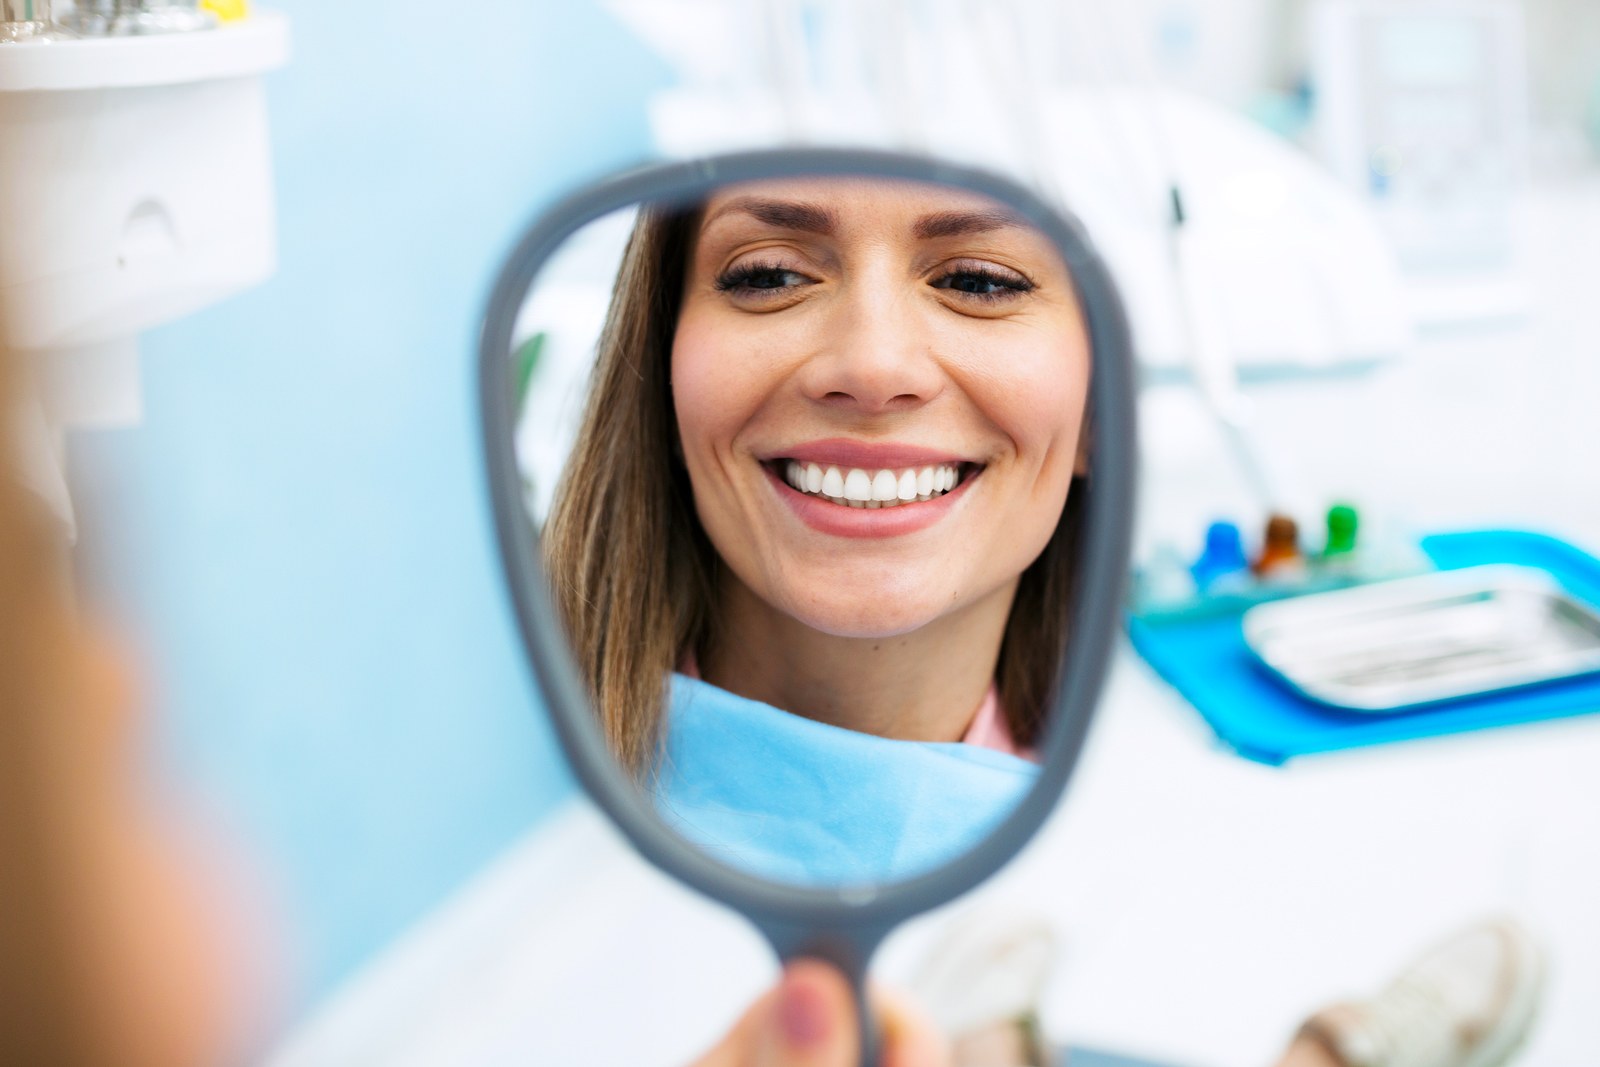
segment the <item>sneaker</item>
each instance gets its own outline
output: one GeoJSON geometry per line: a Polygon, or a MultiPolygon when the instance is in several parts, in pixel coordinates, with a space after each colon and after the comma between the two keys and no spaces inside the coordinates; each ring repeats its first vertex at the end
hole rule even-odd
{"type": "Polygon", "coordinates": [[[1044,1046],[1039,1033],[1037,1004],[1056,957],[1055,935],[1048,922],[1034,915],[994,912],[972,912],[954,921],[922,962],[908,987],[951,1041],[952,1061],[957,1067],[970,1064],[986,1067],[1031,1067],[1044,1064],[1044,1046]]]}
{"type": "Polygon", "coordinates": [[[1543,951],[1531,934],[1512,919],[1500,918],[1471,927],[1430,949],[1373,1000],[1334,1005],[1310,1017],[1300,1034],[1319,1042],[1347,1067],[1502,1067],[1518,1052],[1533,1026],[1546,977],[1543,951]]]}

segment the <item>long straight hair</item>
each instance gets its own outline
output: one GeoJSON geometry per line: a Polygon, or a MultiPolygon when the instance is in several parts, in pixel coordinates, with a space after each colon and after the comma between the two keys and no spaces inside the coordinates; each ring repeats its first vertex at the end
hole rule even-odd
{"type": "MultiPolygon", "coordinates": [[[[637,774],[649,774],[659,750],[667,677],[689,651],[703,662],[715,635],[717,596],[722,563],[699,522],[678,434],[671,390],[671,354],[699,212],[644,207],[626,248],[596,358],[581,424],[542,535],[542,548],[555,602],[566,623],[579,669],[590,688],[605,736],[617,758],[637,774]]],[[[1040,556],[1023,572],[1005,629],[996,670],[996,687],[1013,737],[1021,747],[1035,746],[1044,730],[1048,702],[1065,644],[1088,480],[1075,477],[1056,529],[1040,556]]]]}

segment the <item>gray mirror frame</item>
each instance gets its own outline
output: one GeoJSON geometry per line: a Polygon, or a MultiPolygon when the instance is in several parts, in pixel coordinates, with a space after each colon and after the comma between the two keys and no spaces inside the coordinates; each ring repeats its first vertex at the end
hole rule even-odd
{"type": "Polygon", "coordinates": [[[741,912],[762,930],[782,958],[813,954],[837,963],[858,985],[877,943],[900,921],[951,900],[985,880],[1018,852],[1050,814],[1069,781],[1100,694],[1120,617],[1130,549],[1136,473],[1135,386],[1128,322],[1112,279],[1079,223],[1011,181],[968,167],[896,153],[832,149],[777,149],[643,167],[589,185],[558,203],[532,223],[505,261],[488,300],[480,338],[479,381],[484,455],[501,555],[522,640],[564,752],[584,789],[649,861],[687,885],[741,912]],[[516,414],[511,344],[516,317],[542,265],[576,229],[606,214],[641,201],[695,202],[725,184],[798,175],[879,177],[959,186],[1010,204],[1055,242],[1067,260],[1085,316],[1094,358],[1090,397],[1094,437],[1091,477],[1095,486],[1084,521],[1085,544],[1075,585],[1078,595],[1038,780],[1016,809],[979,845],[931,872],[879,888],[816,889],[783,885],[722,865],[669,829],[608,752],[548,595],[537,548],[539,538],[526,510],[514,447],[516,414]]]}

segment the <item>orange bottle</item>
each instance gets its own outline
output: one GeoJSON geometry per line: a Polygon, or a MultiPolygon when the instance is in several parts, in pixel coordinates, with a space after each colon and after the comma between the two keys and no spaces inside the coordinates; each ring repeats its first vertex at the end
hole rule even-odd
{"type": "Polygon", "coordinates": [[[1298,532],[1296,522],[1287,516],[1275,514],[1268,519],[1262,550],[1252,569],[1261,578],[1274,572],[1303,565],[1303,557],[1298,545],[1298,532]]]}

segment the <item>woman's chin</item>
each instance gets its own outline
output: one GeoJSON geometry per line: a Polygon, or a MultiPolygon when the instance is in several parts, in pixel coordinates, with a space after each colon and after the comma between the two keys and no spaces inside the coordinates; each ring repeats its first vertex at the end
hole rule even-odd
{"type": "Polygon", "coordinates": [[[848,595],[832,596],[825,598],[799,597],[790,613],[798,620],[813,629],[833,636],[865,639],[894,637],[915,631],[932,622],[951,606],[949,598],[919,598],[919,602],[906,602],[897,592],[867,590],[848,595]]]}

